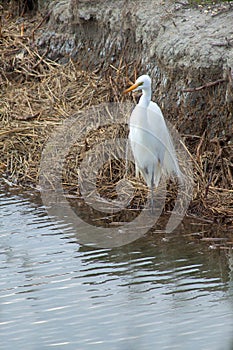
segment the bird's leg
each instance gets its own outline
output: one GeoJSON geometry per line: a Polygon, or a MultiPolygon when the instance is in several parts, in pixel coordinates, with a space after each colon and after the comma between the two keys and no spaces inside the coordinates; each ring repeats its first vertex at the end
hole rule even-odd
{"type": "Polygon", "coordinates": [[[152,171],[151,184],[151,214],[155,213],[154,212],[154,201],[153,194],[154,180],[154,170],[152,171]]]}
{"type": "Polygon", "coordinates": [[[153,187],[151,187],[151,214],[154,214],[154,204],[153,191],[153,187]]]}

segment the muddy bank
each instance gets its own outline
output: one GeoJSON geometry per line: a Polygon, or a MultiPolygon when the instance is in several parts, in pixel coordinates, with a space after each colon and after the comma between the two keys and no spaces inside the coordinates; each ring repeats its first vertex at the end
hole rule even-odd
{"type": "Polygon", "coordinates": [[[128,73],[133,73],[133,67],[137,67],[137,74],[149,73],[153,80],[153,98],[161,107],[165,115],[185,137],[187,143],[190,147],[192,153],[197,155],[201,168],[205,168],[208,175],[206,182],[219,188],[231,189],[233,185],[233,130],[232,126],[233,112],[233,85],[231,67],[233,70],[233,2],[223,2],[219,4],[205,6],[201,5],[190,5],[188,1],[180,2],[173,1],[163,2],[158,0],[148,1],[133,1],[127,2],[123,0],[102,1],[71,0],[69,1],[57,1],[49,5],[50,18],[38,41],[39,48],[53,59],[58,59],[62,62],[66,62],[70,57],[81,62],[84,69],[106,69],[111,72],[112,66],[116,68],[118,74],[124,76],[126,66],[130,65],[128,73]]]}
{"type": "MultiPolygon", "coordinates": [[[[163,2],[158,0],[148,1],[135,1],[113,0],[107,2],[103,0],[93,1],[79,0],[51,2],[49,9],[51,12],[49,21],[38,41],[39,46],[44,49],[51,58],[66,61],[71,57],[82,62],[84,67],[91,69],[112,64],[118,67],[121,59],[126,62],[135,64],[139,62],[141,66],[140,73],[148,73],[153,77],[154,96],[166,113],[176,117],[183,114],[184,123],[189,119],[193,118],[192,132],[202,132],[214,121],[217,125],[212,135],[224,136],[232,133],[231,121],[233,90],[229,85],[227,73],[229,68],[233,67],[233,2],[209,6],[191,6],[185,2],[177,2],[173,1],[163,2]],[[211,82],[217,83],[198,92],[186,90],[205,85],[211,82]],[[211,123],[208,118],[212,119],[211,123]]],[[[180,125],[181,130],[188,131],[186,125],[180,125]]]]}

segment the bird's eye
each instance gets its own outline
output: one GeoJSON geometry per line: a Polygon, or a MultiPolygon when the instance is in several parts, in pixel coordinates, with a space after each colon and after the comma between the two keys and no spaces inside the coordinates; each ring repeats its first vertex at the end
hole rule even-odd
{"type": "Polygon", "coordinates": [[[142,86],[143,84],[143,82],[139,82],[138,85],[138,86],[142,86]]]}

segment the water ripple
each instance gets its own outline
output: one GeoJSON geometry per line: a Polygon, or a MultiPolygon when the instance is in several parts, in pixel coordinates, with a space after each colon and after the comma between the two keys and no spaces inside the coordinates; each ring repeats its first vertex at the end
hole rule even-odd
{"type": "Polygon", "coordinates": [[[126,350],[176,349],[183,350],[191,349],[232,350],[233,316],[232,282],[226,262],[223,258],[219,259],[218,252],[202,251],[203,247],[191,244],[179,235],[170,241],[162,242],[155,235],[153,243],[145,238],[130,245],[112,250],[104,249],[94,249],[80,246],[61,222],[53,222],[49,220],[43,207],[34,203],[20,195],[7,196],[0,192],[1,224],[0,257],[0,321],[1,345],[4,350],[19,349],[40,349],[54,348],[69,349],[126,350]]]}

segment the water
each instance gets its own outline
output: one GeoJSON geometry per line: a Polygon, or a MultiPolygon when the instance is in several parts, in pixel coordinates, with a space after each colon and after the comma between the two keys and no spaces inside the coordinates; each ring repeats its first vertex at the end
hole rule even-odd
{"type": "Polygon", "coordinates": [[[56,348],[60,349],[143,350],[160,349],[201,350],[233,350],[233,272],[226,253],[216,250],[210,250],[207,245],[196,242],[181,234],[175,234],[165,241],[163,236],[151,233],[135,242],[116,249],[95,249],[79,245],[77,241],[61,223],[50,221],[43,207],[32,198],[1,191],[0,196],[1,220],[0,263],[0,348],[5,350],[20,349],[28,349],[39,350],[56,348]]]}

